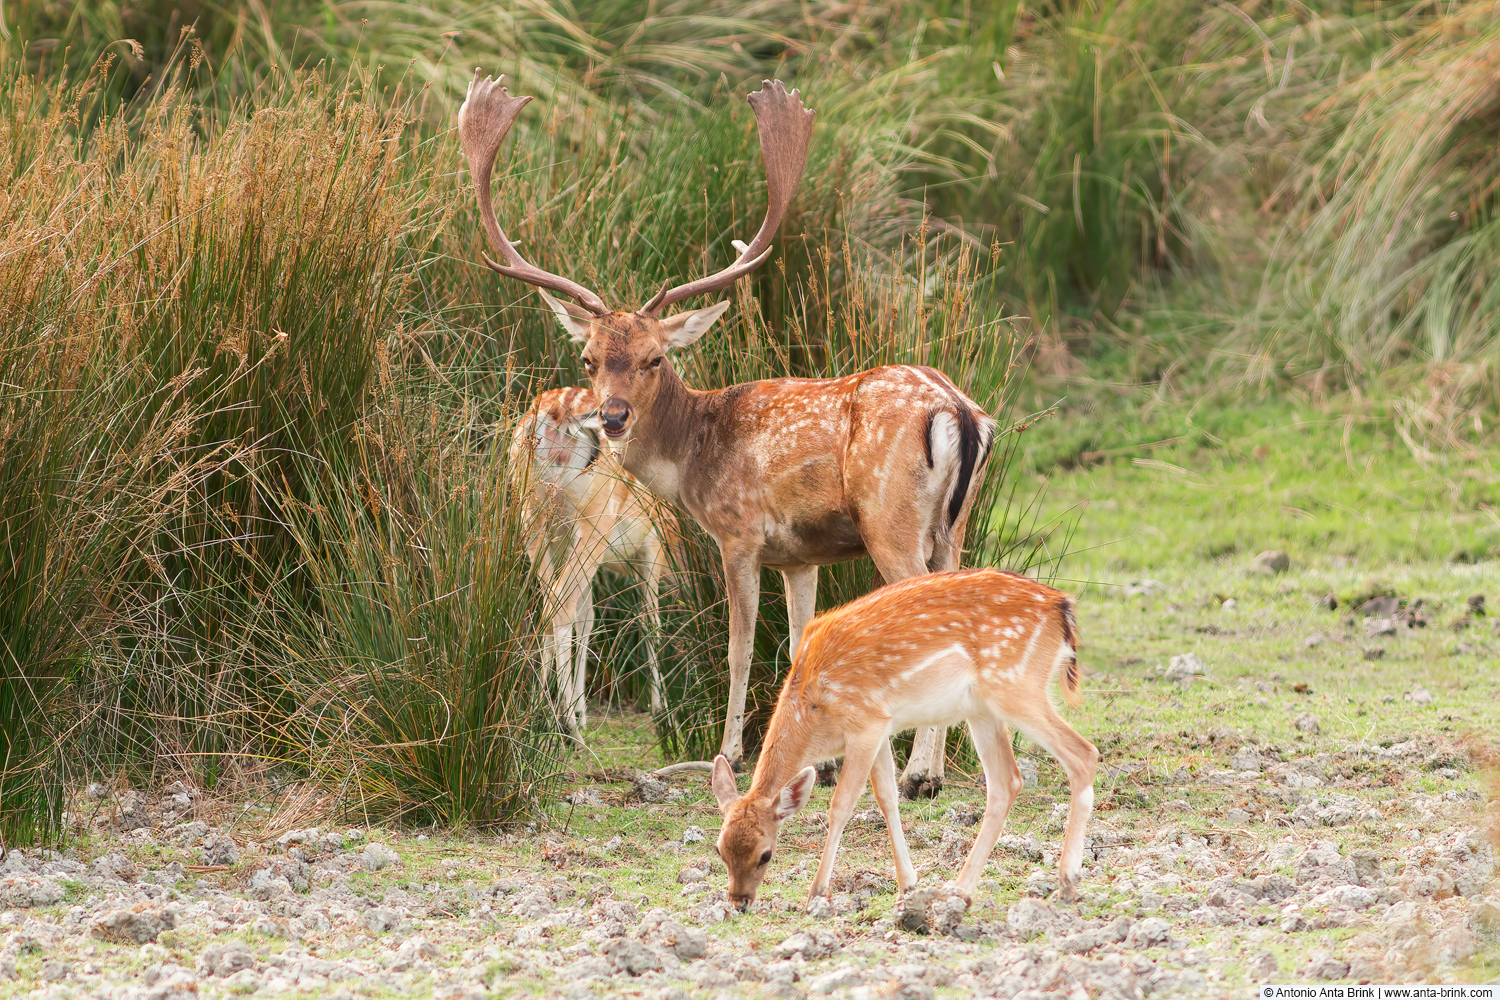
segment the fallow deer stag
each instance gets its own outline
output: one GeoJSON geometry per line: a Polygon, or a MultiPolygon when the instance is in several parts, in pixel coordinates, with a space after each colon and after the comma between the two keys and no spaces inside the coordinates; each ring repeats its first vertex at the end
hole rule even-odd
{"type": "Polygon", "coordinates": [[[807,900],[827,892],[840,838],[868,777],[889,829],[900,891],[911,890],[917,880],[902,831],[890,737],[915,725],[947,725],[966,720],[985,775],[986,805],[983,822],[954,888],[966,898],[973,892],[1023,781],[1011,751],[1010,725],[1053,753],[1066,770],[1071,796],[1060,866],[1060,898],[1076,899],[1086,827],[1092,806],[1098,750],[1059,717],[1048,695],[1054,674],[1069,704],[1080,704],[1073,602],[1069,596],[1022,576],[983,569],[934,574],[902,581],[867,595],[810,622],[780,694],[748,792],[740,797],[728,759],[717,757],[711,782],[724,818],[715,848],[728,869],[730,900],[743,911],[753,901],[775,848],[780,825],[806,804],[816,777],[811,764],[843,753],[844,764],[830,804],[827,841],[807,900]]]}
{"type": "Polygon", "coordinates": [[[571,387],[546,391],[537,397],[515,427],[510,446],[510,474],[527,525],[526,548],[546,594],[546,631],[542,653],[544,682],[550,690],[556,680],[564,725],[579,739],[587,722],[585,677],[589,643],[594,620],[593,581],[602,568],[644,580],[651,710],[660,713],[663,699],[656,644],[660,632],[659,589],[668,571],[667,546],[676,538],[670,518],[662,518],[598,439],[596,398],[590,390],[571,387]]]}
{"type": "MultiPolygon", "coordinates": [[[[601,429],[625,468],[658,497],[687,510],[719,544],[728,594],[730,695],[721,753],[733,761],[739,757],[762,566],[780,570],[786,587],[793,650],[815,610],[817,567],[869,555],[887,582],[957,566],[965,526],[990,450],[996,423],[943,374],[927,367],[888,366],[833,379],[771,379],[702,392],[685,387],[667,355],[698,340],[729,307],[728,301],[663,317],[665,307],[697,295],[722,291],[765,261],[805,167],[814,113],[777,80],[751,95],[767,175],[769,206],[758,232],[726,269],[672,288],[669,282],[639,311],[611,311],[595,292],[529,263],[506,237],[494,214],[490,191],[493,166],[501,142],[528,97],[513,97],[477,70],[457,122],[489,242],[505,263],[484,260],[497,273],[536,285],[564,328],[578,342],[600,404],[601,429]]],[[[931,731],[920,734],[903,786],[934,791],[941,778],[941,738],[931,731]]]]}

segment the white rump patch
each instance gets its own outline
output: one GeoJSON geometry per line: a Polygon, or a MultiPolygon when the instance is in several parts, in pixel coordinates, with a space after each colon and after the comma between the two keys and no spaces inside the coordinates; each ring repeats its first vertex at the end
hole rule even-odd
{"type": "Polygon", "coordinates": [[[960,434],[956,419],[951,412],[943,411],[934,416],[931,426],[931,445],[934,475],[943,480],[947,479],[951,471],[957,468],[960,456],[960,434]]]}

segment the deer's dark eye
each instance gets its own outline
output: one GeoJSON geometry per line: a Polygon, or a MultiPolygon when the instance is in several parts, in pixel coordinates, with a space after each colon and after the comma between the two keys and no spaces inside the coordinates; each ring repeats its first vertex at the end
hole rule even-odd
{"type": "Polygon", "coordinates": [[[767,865],[772,855],[772,851],[768,849],[761,855],[758,866],[763,866],[767,865]]]}
{"type": "Polygon", "coordinates": [[[649,371],[654,371],[660,368],[664,360],[664,356],[659,356],[649,361],[645,366],[645,369],[649,371]]]}
{"type": "Polygon", "coordinates": [[[589,374],[593,374],[596,370],[596,364],[589,358],[583,358],[583,364],[586,370],[589,374]]]}

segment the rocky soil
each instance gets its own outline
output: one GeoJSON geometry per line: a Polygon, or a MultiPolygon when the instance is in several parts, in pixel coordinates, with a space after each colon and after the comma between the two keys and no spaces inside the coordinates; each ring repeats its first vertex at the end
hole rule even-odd
{"type": "Polygon", "coordinates": [[[417,833],[312,827],[258,837],[192,817],[217,811],[180,782],[157,796],[92,787],[93,834],[64,853],[11,851],[0,866],[0,995],[69,998],[276,995],[487,997],[499,995],[616,996],[1067,997],[1244,996],[1247,981],[1470,981],[1490,969],[1500,936],[1496,856],[1472,790],[1413,796],[1379,810],[1337,789],[1339,770],[1367,761],[1399,773],[1450,759],[1438,743],[1416,740],[1387,747],[1347,747],[1287,761],[1271,749],[1244,742],[1196,780],[1240,792],[1255,809],[1214,830],[1174,812],[1154,824],[1105,812],[1091,829],[1083,904],[1048,902],[1060,835],[1009,834],[997,850],[995,868],[1014,876],[985,880],[971,907],[936,887],[957,868],[975,827],[974,789],[957,782],[936,804],[915,804],[910,834],[925,888],[897,900],[878,811],[859,814],[829,901],[802,912],[824,819],[811,810],[790,824],[762,900],[749,915],[734,914],[723,899],[723,871],[707,848],[715,818],[706,791],[647,779],[595,783],[571,793],[564,812],[583,833],[541,829],[495,839],[453,839],[417,833]],[[1363,825],[1389,829],[1383,846],[1346,849],[1336,835],[1363,825]]]}
{"type": "Polygon", "coordinates": [[[1291,583],[1240,574],[1176,585],[1140,580],[1080,609],[1089,637],[1085,707],[1069,717],[1104,753],[1079,904],[1051,899],[1067,797],[1061,772],[1048,756],[1021,743],[1025,787],[971,904],[942,891],[968,851],[985,795],[972,762],[958,758],[939,799],[903,804],[903,820],[922,882],[917,892],[898,899],[884,821],[867,797],[846,834],[829,900],[803,906],[824,835],[827,788],[786,827],[758,903],[742,916],[725,903],[723,869],[710,848],[720,819],[701,776],[661,781],[640,774],[660,761],[645,716],[604,712],[574,773],[530,826],[497,836],[372,827],[305,790],[219,802],[183,781],[150,790],[90,785],[71,802],[72,841],[62,853],[10,851],[0,862],[0,997],[143,998],[247,996],[876,997],[1243,997],[1262,982],[1495,982],[1500,976],[1500,642],[1447,569],[1408,582],[1438,598],[1386,616],[1333,611],[1323,577],[1291,583]]]}

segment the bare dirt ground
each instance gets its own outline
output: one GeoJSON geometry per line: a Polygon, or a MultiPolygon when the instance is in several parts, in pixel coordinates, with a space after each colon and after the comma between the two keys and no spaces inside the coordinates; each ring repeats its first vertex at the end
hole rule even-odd
{"type": "MultiPolygon", "coordinates": [[[[831,899],[809,915],[802,905],[822,841],[827,789],[787,827],[759,902],[742,916],[723,901],[724,872],[710,850],[719,818],[702,777],[642,782],[637,775],[660,762],[643,715],[605,712],[558,797],[530,827],[494,837],[379,827],[296,790],[250,802],[212,801],[184,783],[149,790],[91,786],[75,798],[76,839],[62,854],[12,851],[0,866],[0,997],[356,996],[931,997],[1245,997],[1258,982],[1495,982],[1500,975],[1497,772],[1500,755],[1500,638],[1468,599],[1487,588],[1500,599],[1500,567],[1390,567],[1380,584],[1402,597],[1388,615],[1350,613],[1347,597],[1369,584],[1368,574],[1338,565],[1262,577],[1230,564],[1166,579],[1084,589],[1079,615],[1089,676],[1086,708],[1068,716],[1104,752],[1081,904],[1050,901],[1066,794],[1060,770],[1031,744],[1020,743],[1027,786],[969,908],[937,891],[898,901],[883,822],[868,798],[846,837],[831,899]],[[1331,612],[1321,599],[1330,592],[1347,599],[1331,612]]],[[[924,890],[955,875],[984,802],[981,781],[961,751],[940,799],[906,804],[903,815],[924,890]]]]}

